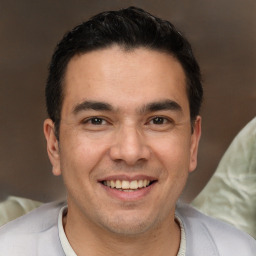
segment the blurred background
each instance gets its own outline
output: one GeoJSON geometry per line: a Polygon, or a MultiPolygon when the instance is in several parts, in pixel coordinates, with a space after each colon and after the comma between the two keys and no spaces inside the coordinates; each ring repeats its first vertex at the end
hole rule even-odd
{"type": "Polygon", "coordinates": [[[106,10],[115,10],[133,5],[140,7],[162,18],[170,20],[190,41],[202,70],[204,82],[205,96],[202,112],[203,120],[203,133],[199,153],[199,161],[197,169],[190,177],[183,196],[184,200],[190,201],[200,192],[214,172],[220,159],[234,137],[256,114],[256,2],[252,0],[170,0],[166,1],[146,0],[99,0],[91,1],[87,0],[53,1],[47,0],[41,1],[16,0],[8,1],[0,0],[0,134],[0,201],[9,195],[15,195],[45,202],[61,198],[65,196],[61,178],[51,175],[51,166],[47,157],[45,140],[43,136],[43,121],[46,117],[44,98],[44,88],[47,75],[47,69],[54,47],[66,31],[97,13],[106,10]]]}

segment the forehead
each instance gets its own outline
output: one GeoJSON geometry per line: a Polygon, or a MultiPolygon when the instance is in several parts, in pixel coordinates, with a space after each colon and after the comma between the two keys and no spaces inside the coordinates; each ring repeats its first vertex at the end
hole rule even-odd
{"type": "Polygon", "coordinates": [[[137,106],[142,105],[148,102],[165,99],[170,99],[176,101],[182,101],[183,105],[188,103],[186,88],[186,80],[184,71],[181,65],[172,55],[154,50],[139,48],[127,51],[117,46],[112,47],[87,53],[73,57],[68,64],[64,81],[64,97],[63,106],[71,108],[72,104],[76,104],[85,100],[92,100],[108,102],[116,107],[120,107],[130,105],[137,106]]]}

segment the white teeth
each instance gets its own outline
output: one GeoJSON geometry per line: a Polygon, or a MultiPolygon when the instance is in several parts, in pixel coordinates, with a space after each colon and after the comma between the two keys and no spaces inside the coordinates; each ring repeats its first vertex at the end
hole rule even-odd
{"type": "Polygon", "coordinates": [[[130,184],[129,181],[127,181],[123,180],[122,183],[122,189],[129,189],[130,188],[130,184]]]}
{"type": "Polygon", "coordinates": [[[111,181],[111,188],[114,188],[115,187],[115,183],[112,179],[111,181]]]}
{"type": "Polygon", "coordinates": [[[135,181],[131,181],[130,184],[129,188],[132,189],[137,189],[138,187],[137,180],[133,180],[135,181]]]}
{"type": "Polygon", "coordinates": [[[118,180],[117,179],[115,187],[118,188],[122,188],[122,182],[118,180]]]}
{"type": "Polygon", "coordinates": [[[103,184],[109,187],[114,188],[121,190],[126,190],[124,191],[130,192],[136,190],[140,188],[147,187],[150,183],[150,181],[148,180],[135,180],[131,181],[123,180],[122,181],[118,180],[107,180],[109,181],[104,181],[103,184]]]}
{"type": "Polygon", "coordinates": [[[144,183],[143,180],[139,180],[138,183],[138,187],[141,188],[142,188],[144,184],[142,183],[144,183]]]}

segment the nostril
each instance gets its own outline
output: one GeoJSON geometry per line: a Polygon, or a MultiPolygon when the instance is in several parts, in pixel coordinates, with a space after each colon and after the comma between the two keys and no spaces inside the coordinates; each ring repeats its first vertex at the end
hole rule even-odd
{"type": "Polygon", "coordinates": [[[123,127],[117,137],[115,142],[112,145],[109,152],[110,154],[111,159],[117,162],[123,161],[125,162],[129,165],[133,165],[139,161],[143,160],[147,160],[150,156],[150,150],[148,147],[145,143],[145,139],[140,137],[142,136],[137,132],[137,128],[135,127],[123,127]]]}

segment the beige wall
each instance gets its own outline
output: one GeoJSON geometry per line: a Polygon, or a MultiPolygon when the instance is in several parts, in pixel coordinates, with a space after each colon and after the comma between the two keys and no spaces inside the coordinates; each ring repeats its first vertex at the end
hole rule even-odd
{"type": "Polygon", "coordinates": [[[190,200],[200,191],[215,169],[220,158],[237,132],[250,120],[255,116],[256,106],[256,2],[252,0],[194,0],[172,0],[166,1],[144,0],[138,1],[118,0],[105,0],[39,1],[0,1],[0,105],[0,159],[1,163],[0,176],[0,199],[9,194],[27,197],[38,200],[47,201],[61,197],[64,193],[61,179],[52,176],[51,169],[46,153],[42,129],[42,124],[45,117],[44,96],[44,86],[46,78],[48,64],[54,47],[57,42],[67,30],[96,13],[104,10],[115,9],[132,5],[144,8],[153,13],[171,21],[181,30],[185,33],[191,42],[202,69],[204,78],[205,100],[202,113],[203,117],[203,133],[197,171],[190,176],[188,187],[185,192],[185,199],[190,200]]]}

